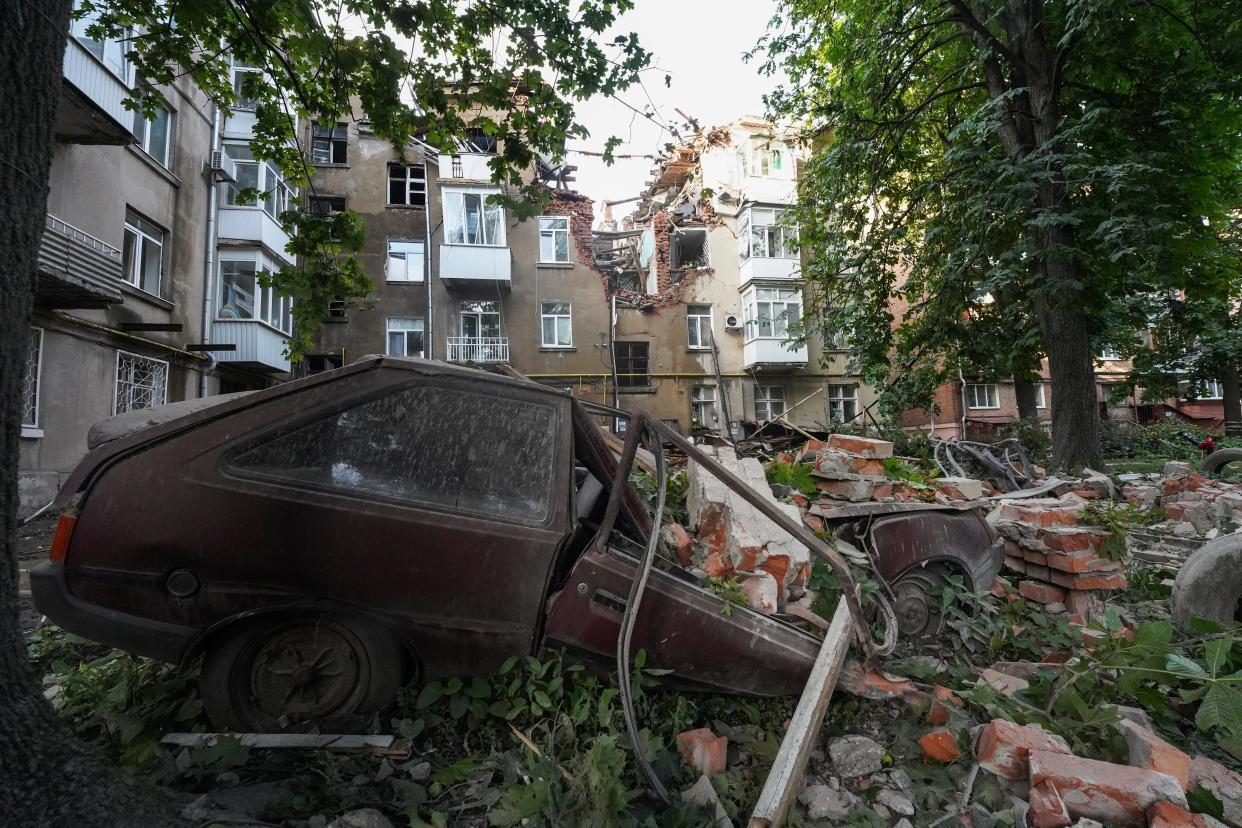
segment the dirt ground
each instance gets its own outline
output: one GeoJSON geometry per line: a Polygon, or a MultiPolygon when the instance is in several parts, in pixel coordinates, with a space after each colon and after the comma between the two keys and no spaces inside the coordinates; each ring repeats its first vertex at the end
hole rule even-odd
{"type": "Polygon", "coordinates": [[[56,528],[57,518],[53,516],[43,516],[17,530],[17,556],[20,573],[19,601],[21,630],[26,634],[38,626],[41,616],[37,611],[30,596],[26,571],[46,560],[56,528]]]}

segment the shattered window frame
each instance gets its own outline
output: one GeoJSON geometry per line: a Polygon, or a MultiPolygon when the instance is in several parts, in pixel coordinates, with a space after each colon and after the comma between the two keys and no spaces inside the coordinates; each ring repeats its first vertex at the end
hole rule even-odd
{"type": "Polygon", "coordinates": [[[311,163],[317,165],[347,164],[348,156],[348,125],[343,122],[336,122],[330,125],[312,121],[311,128],[311,163]]]}
{"type": "Polygon", "coordinates": [[[997,383],[967,383],[967,408],[973,410],[995,410],[1000,408],[999,395],[999,387],[997,383]],[[981,389],[984,404],[980,404],[980,397],[981,389]]]}
{"type": "Polygon", "coordinates": [[[827,403],[829,420],[844,423],[849,422],[858,417],[859,411],[859,405],[858,386],[854,384],[828,384],[827,389],[827,403]]]}
{"type": "Polygon", "coordinates": [[[783,385],[763,385],[755,384],[755,416],[757,421],[772,422],[776,417],[784,414],[786,409],[786,400],[783,385]]]}
{"type": "Polygon", "coordinates": [[[687,306],[687,326],[688,348],[692,350],[711,350],[713,341],[712,334],[713,310],[711,304],[693,304],[687,306]]]}
{"type": "Polygon", "coordinates": [[[571,261],[569,246],[570,216],[546,216],[538,216],[539,240],[539,263],[567,263],[571,261]]]}
{"type": "Polygon", "coordinates": [[[715,386],[705,385],[696,385],[691,388],[690,416],[692,428],[697,427],[711,429],[719,429],[719,418],[715,386]]]}
{"type": "Polygon", "coordinates": [[[422,164],[404,165],[391,161],[387,166],[388,172],[388,187],[387,202],[388,206],[398,206],[426,208],[427,192],[426,172],[422,164]]]}
{"type": "Polygon", "coordinates": [[[541,345],[545,348],[572,348],[572,304],[567,301],[553,300],[541,301],[541,345]]]}

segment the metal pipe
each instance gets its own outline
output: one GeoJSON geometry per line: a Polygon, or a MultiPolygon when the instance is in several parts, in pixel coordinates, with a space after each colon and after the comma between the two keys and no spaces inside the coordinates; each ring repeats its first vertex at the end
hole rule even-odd
{"type": "Polygon", "coordinates": [[[423,160],[425,195],[426,202],[424,206],[425,234],[425,245],[426,269],[425,267],[427,305],[425,318],[424,349],[426,358],[434,360],[434,338],[433,331],[434,327],[432,270],[433,248],[430,225],[430,188],[425,185],[429,181],[427,155],[425,149],[422,154],[423,160]]]}
{"type": "MultiPolygon", "coordinates": [[[[204,293],[202,319],[201,342],[211,344],[211,331],[214,314],[216,232],[217,228],[218,200],[218,186],[214,170],[209,170],[208,210],[206,232],[206,248],[204,258],[204,293]]],[[[209,153],[220,149],[220,111],[218,105],[212,102],[212,129],[209,153]]],[[[199,371],[199,398],[206,397],[208,389],[208,374],[215,366],[215,359],[209,355],[209,363],[199,371]]]]}
{"type": "Polygon", "coordinates": [[[188,351],[127,332],[59,312],[51,312],[51,317],[63,322],[143,344],[147,346],[160,349],[199,361],[210,361],[210,358],[203,354],[188,351]]]}

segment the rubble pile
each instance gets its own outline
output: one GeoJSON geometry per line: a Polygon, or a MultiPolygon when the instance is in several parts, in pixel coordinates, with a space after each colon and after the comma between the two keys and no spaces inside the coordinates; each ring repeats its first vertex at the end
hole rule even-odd
{"type": "Polygon", "coordinates": [[[1242,525],[1242,487],[1206,477],[1197,473],[1190,464],[1179,462],[1165,463],[1162,480],[1151,483],[1133,483],[1123,486],[1122,495],[1127,503],[1145,509],[1161,508],[1168,521],[1153,528],[1161,528],[1176,535],[1187,536],[1202,535],[1208,538],[1233,531],[1242,525]]]}
{"type": "Polygon", "coordinates": [[[844,434],[832,434],[825,442],[809,440],[797,458],[786,455],[781,459],[787,462],[804,462],[809,458],[813,463],[813,471],[822,504],[830,506],[841,501],[909,502],[930,500],[943,503],[977,499],[992,492],[991,484],[974,479],[946,477],[934,479],[935,488],[889,478],[885,461],[893,457],[893,444],[887,441],[844,434]]]}

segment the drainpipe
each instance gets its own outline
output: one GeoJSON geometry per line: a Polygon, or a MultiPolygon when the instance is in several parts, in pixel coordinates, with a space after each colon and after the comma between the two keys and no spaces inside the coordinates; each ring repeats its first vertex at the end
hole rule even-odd
{"type": "Polygon", "coordinates": [[[424,341],[424,356],[428,359],[434,359],[433,312],[433,295],[432,274],[433,248],[430,225],[431,193],[427,182],[429,181],[427,156],[424,150],[423,159],[425,194],[426,202],[424,208],[425,230],[425,246],[426,266],[425,270],[426,284],[426,307],[424,341]]]}
{"type": "Polygon", "coordinates": [[[967,385],[963,374],[959,366],[959,379],[961,384],[960,395],[961,412],[959,430],[959,439],[966,440],[966,416],[967,408],[966,389],[967,385]]]}
{"type": "Polygon", "coordinates": [[[613,384],[613,408],[620,408],[619,401],[619,388],[615,357],[615,335],[616,313],[616,294],[612,292],[610,298],[610,315],[608,331],[609,351],[609,363],[611,371],[613,384]]]}
{"type": "MultiPolygon", "coordinates": [[[[206,230],[206,247],[204,259],[204,292],[201,341],[206,344],[211,344],[211,327],[214,314],[215,276],[216,267],[215,256],[217,242],[218,186],[214,170],[209,170],[209,197],[206,230]]],[[[220,111],[218,105],[212,103],[212,131],[209,153],[220,149],[220,111]]],[[[208,373],[216,367],[216,361],[211,352],[206,352],[210,362],[200,370],[199,385],[199,398],[206,397],[208,389],[208,373]]]]}

